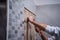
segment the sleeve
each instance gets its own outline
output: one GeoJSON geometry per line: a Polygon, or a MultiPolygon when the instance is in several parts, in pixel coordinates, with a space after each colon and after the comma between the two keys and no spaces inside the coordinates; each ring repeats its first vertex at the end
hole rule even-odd
{"type": "Polygon", "coordinates": [[[48,38],[48,40],[55,40],[52,38],[48,38]]]}
{"type": "Polygon", "coordinates": [[[60,29],[59,27],[58,27],[47,25],[47,26],[45,30],[50,33],[53,33],[59,35],[60,29]]]}
{"type": "Polygon", "coordinates": [[[48,37],[48,40],[55,40],[56,39],[55,36],[52,36],[48,37]]]}

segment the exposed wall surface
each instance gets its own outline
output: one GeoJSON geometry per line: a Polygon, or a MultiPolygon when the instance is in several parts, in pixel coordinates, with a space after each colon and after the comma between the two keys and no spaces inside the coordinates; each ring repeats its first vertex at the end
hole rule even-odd
{"type": "Polygon", "coordinates": [[[41,22],[44,23],[55,26],[60,26],[60,20],[59,22],[60,18],[59,16],[60,14],[60,4],[52,4],[50,5],[45,5],[37,6],[36,8],[36,12],[37,18],[36,16],[37,19],[36,20],[41,22]]]}
{"type": "Polygon", "coordinates": [[[37,5],[42,5],[53,4],[60,4],[60,0],[33,0],[36,6],[37,5]]]}

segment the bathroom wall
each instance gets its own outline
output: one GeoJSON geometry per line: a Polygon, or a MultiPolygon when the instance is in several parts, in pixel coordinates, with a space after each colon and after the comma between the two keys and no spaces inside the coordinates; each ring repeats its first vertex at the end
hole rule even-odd
{"type": "Polygon", "coordinates": [[[60,0],[33,0],[36,5],[42,5],[53,4],[60,4],[60,0]]]}
{"type": "Polygon", "coordinates": [[[7,4],[8,2],[7,7],[8,7],[7,12],[7,40],[24,40],[24,23],[23,25],[24,21],[23,23],[24,19],[23,12],[24,3],[23,5],[23,0],[8,0],[7,4]]]}
{"type": "Polygon", "coordinates": [[[37,18],[36,16],[37,19],[36,20],[40,22],[44,23],[55,26],[60,26],[60,20],[59,22],[60,18],[59,16],[60,14],[60,4],[49,4],[51,5],[46,5],[36,6],[36,12],[37,18]]]}

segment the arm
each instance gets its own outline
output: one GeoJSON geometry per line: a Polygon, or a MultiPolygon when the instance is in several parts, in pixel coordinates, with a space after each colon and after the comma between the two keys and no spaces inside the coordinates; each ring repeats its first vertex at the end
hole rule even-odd
{"type": "Polygon", "coordinates": [[[29,22],[30,22],[42,30],[43,30],[51,34],[52,33],[59,35],[60,29],[59,27],[52,26],[40,23],[39,23],[35,21],[34,21],[32,16],[29,17],[29,22]]]}
{"type": "Polygon", "coordinates": [[[30,21],[31,23],[35,25],[39,28],[43,30],[45,30],[46,26],[46,24],[42,24],[34,21],[30,21]]]}
{"type": "Polygon", "coordinates": [[[43,40],[48,40],[48,37],[44,34],[45,33],[36,26],[35,27],[36,31],[38,32],[42,39],[43,40]]]}
{"type": "Polygon", "coordinates": [[[39,28],[43,30],[45,30],[45,29],[47,25],[45,24],[39,23],[34,21],[33,17],[31,15],[29,18],[29,22],[30,22],[35,25],[39,28]]]}
{"type": "Polygon", "coordinates": [[[44,33],[42,30],[38,33],[41,34],[41,38],[44,40],[48,40],[48,38],[44,33]]]}

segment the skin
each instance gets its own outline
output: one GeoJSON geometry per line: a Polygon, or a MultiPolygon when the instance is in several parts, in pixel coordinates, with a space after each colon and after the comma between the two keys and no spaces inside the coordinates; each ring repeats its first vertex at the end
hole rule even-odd
{"type": "Polygon", "coordinates": [[[47,26],[46,24],[39,23],[33,20],[35,19],[31,16],[28,18],[28,21],[35,25],[35,29],[37,33],[38,32],[42,39],[43,40],[48,40],[48,38],[44,33],[44,31],[47,26]]]}
{"type": "Polygon", "coordinates": [[[41,36],[42,40],[48,40],[48,37],[44,34],[44,30],[43,32],[42,30],[38,33],[42,35],[41,36]]]}
{"type": "Polygon", "coordinates": [[[48,26],[45,24],[44,24],[34,21],[33,17],[31,15],[29,18],[29,22],[30,22],[42,30],[46,30],[44,29],[48,26]]]}
{"type": "Polygon", "coordinates": [[[43,30],[40,30],[36,25],[35,29],[39,34],[41,36],[42,40],[48,40],[48,37],[45,35],[43,30]]]}

